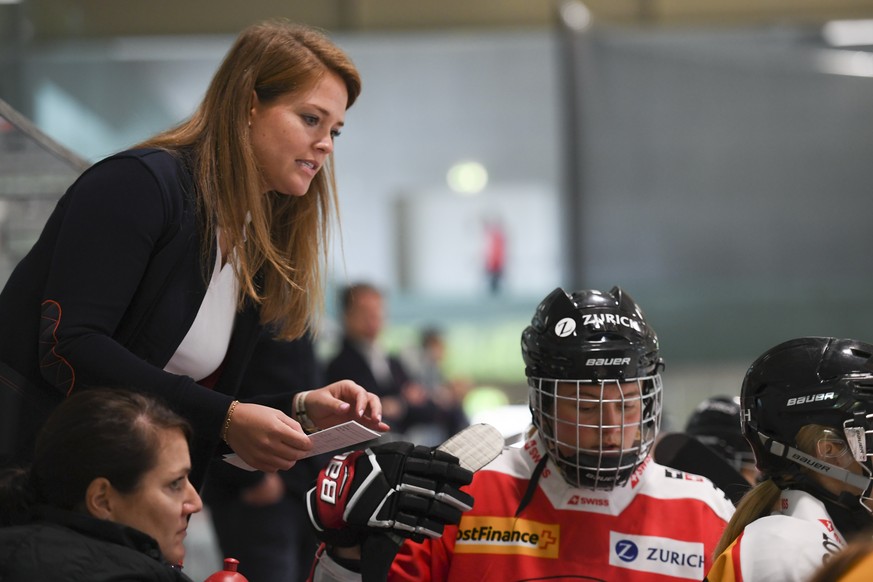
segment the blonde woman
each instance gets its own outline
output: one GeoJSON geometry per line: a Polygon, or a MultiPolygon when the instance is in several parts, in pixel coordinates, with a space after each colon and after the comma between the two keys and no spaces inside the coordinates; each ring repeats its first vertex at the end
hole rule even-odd
{"type": "MultiPolygon", "coordinates": [[[[293,397],[290,393],[257,399],[257,394],[292,385],[283,358],[283,344],[310,329],[323,304],[322,284],[330,221],[336,207],[332,153],[348,109],[360,94],[360,76],[348,56],[318,30],[282,21],[255,24],[241,33],[216,72],[200,106],[191,118],[129,150],[101,161],[85,172],[62,197],[36,245],[15,269],[0,297],[0,372],[33,410],[95,384],[122,385],[161,396],[194,426],[192,482],[199,484],[208,461],[222,441],[247,464],[267,472],[290,468],[312,445],[303,429],[323,428],[354,418],[377,430],[386,430],[378,398],[353,382],[343,381],[293,397]],[[270,353],[269,373],[259,370],[260,386],[246,376],[254,353],[270,353]]],[[[15,433],[19,442],[5,450],[25,451],[42,418],[31,409],[15,433]]]]}
{"type": "Polygon", "coordinates": [[[870,509],[872,428],[868,414],[873,413],[873,345],[846,339],[807,337],[785,342],[767,351],[752,364],[744,379],[741,398],[743,431],[754,450],[763,481],[745,495],[717,545],[715,563],[707,576],[708,582],[805,581],[853,535],[873,525],[870,509]]]}

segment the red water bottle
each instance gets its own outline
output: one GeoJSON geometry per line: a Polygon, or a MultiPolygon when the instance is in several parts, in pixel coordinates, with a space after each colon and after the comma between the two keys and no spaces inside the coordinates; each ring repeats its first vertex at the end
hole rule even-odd
{"type": "Polygon", "coordinates": [[[233,558],[225,558],[223,570],[215,572],[206,579],[205,582],[248,582],[247,578],[237,571],[239,561],[233,558]]]}

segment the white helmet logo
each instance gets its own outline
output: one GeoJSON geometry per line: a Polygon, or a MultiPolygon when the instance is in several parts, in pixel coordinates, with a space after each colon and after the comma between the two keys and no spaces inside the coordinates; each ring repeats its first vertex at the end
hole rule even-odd
{"type": "Polygon", "coordinates": [[[554,330],[557,336],[562,337],[566,337],[574,333],[576,329],[576,321],[572,318],[569,317],[559,320],[555,326],[554,330]]]}

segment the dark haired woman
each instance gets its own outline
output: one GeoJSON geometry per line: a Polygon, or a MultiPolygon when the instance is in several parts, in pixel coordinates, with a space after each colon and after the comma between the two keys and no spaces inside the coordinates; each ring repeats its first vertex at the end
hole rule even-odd
{"type": "Polygon", "coordinates": [[[188,422],[148,396],[123,390],[93,389],[74,395],[62,403],[51,415],[39,435],[32,465],[27,469],[8,469],[0,474],[0,570],[0,579],[5,581],[70,580],[89,582],[116,580],[170,581],[187,579],[175,565],[181,564],[185,554],[184,542],[189,516],[202,508],[201,499],[187,477],[191,468],[188,444],[191,432],[188,422]]]}

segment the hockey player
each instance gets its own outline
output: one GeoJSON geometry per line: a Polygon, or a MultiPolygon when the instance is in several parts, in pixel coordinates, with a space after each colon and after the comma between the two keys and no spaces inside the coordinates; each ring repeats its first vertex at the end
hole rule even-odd
{"type": "MultiPolygon", "coordinates": [[[[587,290],[569,294],[558,288],[540,303],[521,339],[533,424],[522,448],[506,448],[499,457],[476,474],[466,491],[476,500],[472,509],[464,513],[457,525],[447,522],[444,535],[419,542],[405,541],[392,564],[388,580],[442,581],[563,579],[657,581],[701,580],[711,564],[714,547],[734,508],[728,499],[705,478],[672,470],[653,461],[649,455],[658,433],[662,406],[661,361],[657,336],[632,298],[618,287],[606,292],[587,290]]],[[[348,569],[339,568],[338,562],[353,568],[358,549],[334,544],[319,559],[316,580],[353,580],[348,569]]],[[[331,511],[321,503],[309,503],[316,526],[324,528],[318,517],[331,511]]],[[[365,549],[363,563],[377,558],[365,549]]]]}
{"type": "Polygon", "coordinates": [[[705,399],[696,407],[686,424],[685,432],[712,449],[743,477],[750,486],[756,484],[758,472],[751,446],[742,434],[740,426],[741,411],[738,398],[721,395],[705,399]]]}
{"type": "Polygon", "coordinates": [[[739,397],[715,396],[704,400],[697,406],[687,421],[685,432],[669,432],[660,436],[653,454],[654,459],[661,464],[707,477],[729,497],[733,503],[737,504],[756,482],[758,473],[755,463],[753,451],[741,432],[739,397]]]}
{"type": "Polygon", "coordinates": [[[743,434],[752,446],[763,481],[744,496],[718,545],[716,563],[706,577],[711,582],[801,581],[809,579],[813,572],[846,544],[846,537],[873,526],[870,501],[873,442],[873,345],[847,339],[807,337],[787,341],[768,350],[753,363],[743,381],[741,396],[743,434]]]}

